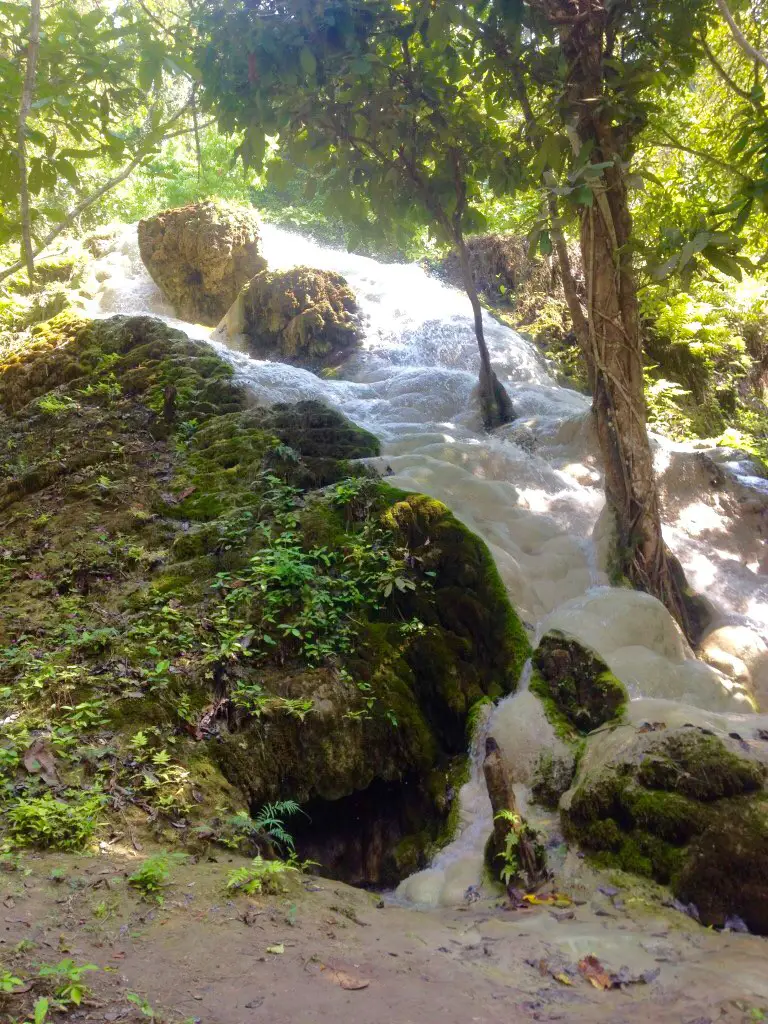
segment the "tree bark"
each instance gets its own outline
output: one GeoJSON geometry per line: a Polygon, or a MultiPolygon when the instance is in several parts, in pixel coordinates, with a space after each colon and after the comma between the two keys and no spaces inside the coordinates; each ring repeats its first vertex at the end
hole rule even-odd
{"type": "Polygon", "coordinates": [[[499,855],[505,849],[507,837],[513,831],[517,837],[516,850],[521,874],[528,889],[532,889],[546,879],[546,869],[541,851],[525,821],[518,813],[515,794],[498,745],[493,737],[487,737],[483,770],[494,816],[494,830],[488,845],[492,871],[498,877],[500,873],[499,855]]]}
{"type": "Polygon", "coordinates": [[[647,431],[643,379],[643,357],[636,286],[629,245],[633,231],[623,168],[629,143],[625,125],[614,125],[609,104],[594,102],[603,92],[603,60],[605,33],[609,17],[603,3],[590,3],[582,20],[560,29],[562,52],[572,72],[565,100],[565,121],[574,128],[577,149],[590,145],[592,163],[611,162],[600,178],[592,179],[593,203],[584,207],[579,236],[587,288],[587,347],[585,353],[593,383],[593,414],[604,467],[606,500],[614,515],[617,531],[617,569],[634,584],[662,601],[689,635],[692,631],[677,565],[672,569],[662,535],[660,509],[651,449],[647,431]]]}
{"type": "Polygon", "coordinates": [[[480,392],[484,424],[487,429],[512,421],[515,415],[511,399],[493,370],[484,334],[482,315],[482,308],[474,281],[468,250],[462,234],[455,237],[455,247],[460,265],[464,287],[473,309],[475,332],[481,361],[480,378],[480,392]]]}
{"type": "Polygon", "coordinates": [[[18,127],[18,157],[20,177],[20,209],[22,234],[21,255],[26,266],[29,279],[32,283],[34,276],[34,258],[31,227],[31,218],[26,147],[26,129],[34,93],[40,41],[41,0],[31,0],[29,37],[27,48],[26,67],[19,112],[18,127]]]}

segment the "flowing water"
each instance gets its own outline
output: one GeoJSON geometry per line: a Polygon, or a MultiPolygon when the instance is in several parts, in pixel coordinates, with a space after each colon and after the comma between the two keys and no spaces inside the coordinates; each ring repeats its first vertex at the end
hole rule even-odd
{"type": "MultiPolygon", "coordinates": [[[[533,344],[486,316],[485,327],[494,366],[513,399],[516,421],[490,435],[482,432],[475,397],[478,357],[467,297],[412,265],[390,264],[324,247],[302,236],[265,225],[262,250],[272,270],[302,264],[343,273],[357,295],[367,326],[363,349],[345,364],[342,379],[325,380],[296,367],[251,359],[233,339],[210,341],[233,365],[237,377],[263,404],[318,397],[380,437],[383,456],[374,462],[397,486],[438,497],[489,544],[513,603],[533,634],[551,627],[563,628],[595,648],[627,685],[640,715],[643,701],[679,701],[689,721],[696,707],[703,713],[749,714],[743,686],[694,658],[664,607],[645,594],[609,588],[601,563],[604,553],[601,481],[585,396],[557,385],[533,344]]],[[[668,540],[681,557],[692,583],[716,604],[724,622],[739,622],[764,635],[768,626],[768,579],[758,566],[761,540],[733,514],[745,496],[767,486],[748,465],[727,454],[718,455],[728,482],[715,497],[706,478],[714,463],[702,464],[693,451],[658,440],[657,465],[667,502],[668,540]]],[[[483,846],[490,829],[490,807],[481,772],[484,737],[491,731],[519,767],[519,797],[524,806],[526,773],[548,732],[537,700],[521,685],[519,693],[501,702],[478,731],[472,753],[472,776],[460,795],[460,833],[427,870],[402,883],[401,896],[423,903],[454,903],[469,886],[480,884],[483,846]]],[[[118,234],[113,251],[93,265],[89,307],[95,315],[150,313],[162,316],[194,337],[210,339],[209,329],[177,321],[140,263],[133,227],[118,234]]]]}

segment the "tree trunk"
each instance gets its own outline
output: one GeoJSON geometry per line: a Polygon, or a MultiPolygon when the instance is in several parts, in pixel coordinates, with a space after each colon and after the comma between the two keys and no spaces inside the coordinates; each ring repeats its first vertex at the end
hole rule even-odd
{"type": "Polygon", "coordinates": [[[542,850],[524,819],[518,814],[515,794],[498,745],[493,737],[487,737],[483,770],[494,816],[494,830],[489,841],[488,854],[489,865],[493,874],[498,878],[501,873],[500,855],[507,845],[507,836],[513,832],[516,838],[514,845],[519,866],[519,878],[508,882],[523,881],[527,889],[532,889],[546,879],[546,869],[542,850]]]}
{"type": "Polygon", "coordinates": [[[22,238],[21,253],[31,284],[34,276],[34,259],[31,226],[31,219],[26,152],[26,127],[33,99],[40,42],[40,31],[41,9],[40,0],[31,0],[29,37],[27,51],[25,76],[20,104],[18,124],[18,157],[20,177],[20,207],[22,238]]]}
{"type": "Polygon", "coordinates": [[[662,537],[659,501],[648,434],[643,384],[643,359],[636,284],[631,266],[630,243],[632,229],[623,164],[627,157],[628,135],[613,124],[609,106],[594,101],[603,91],[604,34],[608,16],[602,4],[593,4],[585,18],[571,28],[562,30],[562,52],[572,72],[566,102],[566,122],[574,125],[576,150],[591,144],[590,160],[594,163],[612,162],[600,178],[592,179],[593,203],[584,207],[581,224],[580,241],[587,291],[587,360],[593,387],[593,413],[604,467],[606,500],[615,517],[617,532],[617,569],[636,586],[660,598],[690,636],[691,628],[678,566],[672,566],[662,537]]]}
{"type": "Polygon", "coordinates": [[[475,331],[480,357],[481,366],[479,382],[484,424],[487,429],[512,421],[515,415],[511,399],[493,370],[484,334],[482,315],[482,308],[475,285],[468,251],[463,236],[459,235],[455,239],[455,247],[459,259],[464,287],[473,309],[475,331]]]}

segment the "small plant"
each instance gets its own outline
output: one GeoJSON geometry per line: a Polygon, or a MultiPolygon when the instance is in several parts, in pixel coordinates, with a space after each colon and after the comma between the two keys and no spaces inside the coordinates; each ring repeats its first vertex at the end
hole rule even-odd
{"type": "Polygon", "coordinates": [[[143,997],[136,993],[126,993],[126,999],[138,1008],[141,1014],[153,1021],[156,1019],[156,1014],[150,1003],[143,997]]]}
{"type": "Polygon", "coordinates": [[[100,970],[95,964],[78,965],[70,958],[61,960],[57,965],[44,965],[39,968],[38,977],[47,981],[51,984],[54,997],[65,1005],[72,1004],[76,1006],[80,1005],[84,997],[90,993],[90,988],[83,980],[84,974],[100,970]]]}
{"type": "Polygon", "coordinates": [[[15,975],[11,972],[6,970],[0,970],[0,995],[7,995],[12,993],[18,988],[23,985],[23,980],[15,975]]]}
{"type": "Polygon", "coordinates": [[[543,855],[542,847],[538,843],[538,833],[527,825],[519,814],[508,810],[503,810],[496,814],[494,820],[505,820],[512,826],[506,834],[504,849],[497,855],[503,862],[500,877],[503,884],[507,885],[524,872],[519,853],[522,842],[530,843],[538,857],[543,855]]]}
{"type": "Polygon", "coordinates": [[[81,849],[92,837],[99,824],[99,812],[103,803],[102,794],[67,792],[68,802],[55,798],[48,792],[42,796],[18,799],[7,811],[7,817],[11,839],[18,845],[63,850],[81,849]]]}
{"type": "Polygon", "coordinates": [[[229,893],[244,893],[248,895],[254,895],[260,893],[275,895],[285,891],[284,881],[287,874],[298,869],[294,864],[276,860],[265,860],[258,854],[249,865],[231,871],[228,877],[226,888],[229,893]]]}
{"type": "Polygon", "coordinates": [[[40,411],[48,415],[55,416],[79,409],[79,405],[75,400],[68,396],[58,396],[54,394],[47,394],[38,399],[37,406],[40,411]]]}
{"type": "Polygon", "coordinates": [[[231,816],[228,823],[236,833],[253,840],[258,844],[265,840],[282,848],[283,852],[296,850],[293,837],[285,827],[285,818],[301,813],[301,808],[295,801],[287,800],[264,805],[254,819],[244,811],[231,816]]]}
{"type": "Polygon", "coordinates": [[[169,884],[171,862],[185,859],[183,854],[168,854],[164,853],[149,857],[128,879],[128,884],[139,891],[145,899],[159,903],[163,902],[162,892],[169,884]]]}

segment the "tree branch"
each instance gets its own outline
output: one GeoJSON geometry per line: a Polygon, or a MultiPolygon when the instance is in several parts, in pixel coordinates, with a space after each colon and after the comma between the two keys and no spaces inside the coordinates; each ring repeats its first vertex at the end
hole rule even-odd
{"type": "Polygon", "coordinates": [[[717,58],[703,37],[702,36],[701,42],[708,59],[719,76],[732,91],[737,95],[748,102],[755,103],[755,101],[751,94],[737,84],[717,58]]]}
{"type": "Polygon", "coordinates": [[[40,25],[41,15],[40,0],[31,0],[30,15],[30,25],[25,75],[19,112],[18,127],[18,157],[20,176],[20,202],[22,237],[21,247],[22,265],[26,265],[30,283],[34,277],[34,255],[32,247],[31,219],[26,152],[26,128],[34,93],[37,64],[40,42],[40,25]]]}
{"type": "Polygon", "coordinates": [[[734,39],[744,52],[753,60],[759,63],[768,70],[768,58],[762,52],[752,45],[742,30],[736,22],[727,4],[727,0],[716,0],[717,5],[729,28],[734,39]]]}
{"type": "Polygon", "coordinates": [[[658,140],[648,140],[645,144],[649,146],[680,151],[694,156],[746,181],[752,181],[749,175],[741,171],[732,163],[727,162],[710,153],[693,148],[680,142],[664,129],[661,129],[669,141],[665,142],[658,140]]]}
{"type": "MultiPolygon", "coordinates": [[[[149,149],[134,157],[118,174],[109,179],[71,209],[60,223],[56,225],[32,251],[32,259],[37,256],[56,238],[62,233],[86,210],[113,188],[128,177],[149,155],[149,149]]],[[[3,268],[0,272],[0,282],[25,267],[26,261],[22,259],[9,267],[3,268]]],[[[189,109],[189,100],[173,115],[168,120],[162,128],[167,129],[173,124],[189,109]]],[[[175,137],[193,130],[188,128],[177,132],[162,135],[162,139],[175,137]]]]}

